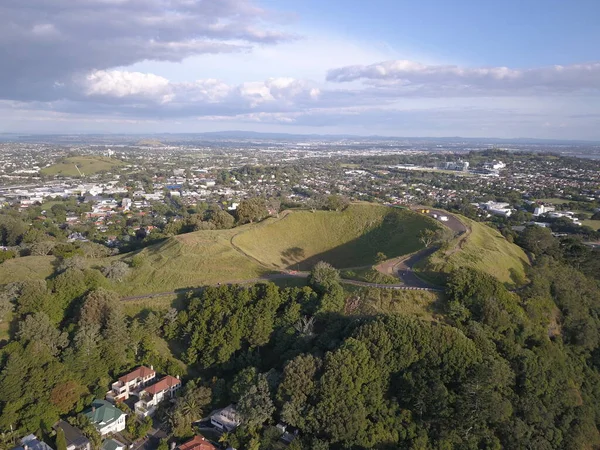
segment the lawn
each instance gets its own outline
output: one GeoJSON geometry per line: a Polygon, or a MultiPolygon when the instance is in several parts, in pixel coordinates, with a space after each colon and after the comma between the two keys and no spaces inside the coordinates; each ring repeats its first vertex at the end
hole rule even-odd
{"type": "Polygon", "coordinates": [[[590,227],[598,231],[599,229],[600,231],[600,220],[593,220],[589,219],[591,220],[583,220],[581,221],[582,225],[590,227]]]}
{"type": "Polygon", "coordinates": [[[545,198],[536,200],[538,202],[546,203],[548,204],[559,205],[572,202],[573,201],[568,199],[554,198],[545,198]]]}
{"type": "Polygon", "coordinates": [[[77,177],[81,176],[79,172],[83,173],[85,175],[91,175],[99,172],[112,170],[113,168],[125,165],[122,161],[106,157],[94,156],[78,156],[74,157],[69,157],[62,160],[56,164],[42,169],[41,172],[44,175],[77,177]]]}
{"type": "Polygon", "coordinates": [[[421,277],[432,282],[442,283],[444,275],[460,267],[470,267],[490,274],[508,285],[521,285],[526,281],[525,269],[529,264],[528,259],[523,250],[515,244],[510,243],[497,231],[483,224],[461,217],[464,222],[471,228],[471,232],[463,239],[459,238],[450,244],[449,250],[439,250],[418,265],[417,269],[421,277]]]}
{"type": "Polygon", "coordinates": [[[395,314],[411,315],[417,317],[427,320],[436,320],[436,318],[441,312],[442,293],[416,290],[398,290],[384,289],[362,288],[352,286],[344,285],[344,288],[349,298],[347,303],[352,310],[353,300],[357,299],[355,310],[346,312],[362,315],[395,314]]]}
{"type": "Polygon", "coordinates": [[[183,302],[182,302],[181,298],[176,295],[170,295],[168,296],[164,296],[153,298],[146,298],[133,301],[129,300],[122,303],[124,312],[128,317],[145,316],[147,312],[153,311],[155,312],[160,311],[164,312],[172,307],[181,307],[183,302]]]}
{"type": "Polygon", "coordinates": [[[354,204],[342,212],[310,211],[294,211],[280,219],[270,219],[254,227],[248,228],[234,237],[232,243],[242,251],[265,266],[278,270],[285,269],[309,270],[315,263],[321,260],[326,261],[338,268],[345,268],[366,266],[375,263],[377,252],[383,252],[389,258],[411,253],[420,249],[422,245],[418,238],[418,232],[427,227],[433,228],[439,226],[436,222],[429,218],[407,210],[399,210],[371,204],[354,204]]]}
{"type": "MultiPolygon", "coordinates": [[[[355,204],[342,212],[308,211],[293,211],[278,219],[273,218],[257,224],[250,224],[228,230],[206,230],[176,236],[136,253],[88,261],[89,266],[99,268],[117,260],[131,261],[133,256],[140,255],[141,264],[131,270],[131,274],[124,282],[112,283],[111,288],[124,296],[183,290],[208,284],[233,283],[256,279],[286,268],[310,269],[319,260],[329,261],[338,267],[370,266],[374,263],[378,252],[383,252],[390,258],[413,252],[423,247],[417,237],[419,231],[425,227],[440,226],[430,218],[409,211],[368,204],[355,204]]],[[[34,278],[43,279],[52,274],[54,257],[30,257],[8,260],[0,266],[0,284],[34,278]]],[[[281,280],[281,285],[303,285],[306,280],[281,280]]],[[[169,303],[168,299],[160,299],[163,304],[169,303]]]]}
{"type": "MultiPolygon", "coordinates": [[[[200,231],[176,236],[156,245],[147,248],[138,253],[143,259],[143,264],[139,267],[134,268],[128,280],[114,285],[114,289],[123,295],[130,295],[159,292],[167,292],[221,282],[237,282],[259,277],[270,272],[234,249],[230,243],[231,237],[240,230],[240,229],[200,231]]],[[[127,253],[114,258],[128,260],[133,256],[127,253]]],[[[113,258],[108,258],[102,264],[108,264],[113,258]]]]}
{"type": "Polygon", "coordinates": [[[0,322],[0,345],[1,347],[3,341],[8,341],[9,337],[10,324],[13,318],[13,313],[10,312],[5,314],[5,315],[0,322]]]}
{"type": "Polygon", "coordinates": [[[44,279],[51,275],[54,271],[53,262],[55,258],[51,256],[29,256],[11,259],[6,261],[0,265],[0,285],[20,281],[35,279],[44,279]]]}

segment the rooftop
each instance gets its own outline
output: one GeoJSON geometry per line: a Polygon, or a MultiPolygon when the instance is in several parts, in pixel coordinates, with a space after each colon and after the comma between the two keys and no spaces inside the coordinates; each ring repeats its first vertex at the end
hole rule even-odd
{"type": "Polygon", "coordinates": [[[127,383],[134,380],[138,378],[145,378],[149,376],[155,375],[155,371],[153,369],[143,366],[141,366],[133,371],[119,378],[122,383],[127,383]]]}
{"type": "Polygon", "coordinates": [[[234,426],[238,426],[240,423],[240,418],[233,404],[231,404],[226,407],[222,409],[215,412],[210,418],[217,420],[221,423],[225,425],[234,426]]]}
{"type": "Polygon", "coordinates": [[[182,444],[177,448],[180,450],[216,450],[217,448],[204,438],[204,436],[198,435],[189,441],[182,444]]]}
{"type": "Polygon", "coordinates": [[[166,390],[181,383],[181,381],[177,378],[167,375],[156,383],[144,389],[147,393],[154,395],[158,393],[166,390]]]}
{"type": "Polygon", "coordinates": [[[67,422],[62,420],[60,420],[55,426],[54,428],[57,429],[59,428],[63,430],[66,440],[68,446],[74,445],[72,446],[78,447],[86,445],[89,441],[87,437],[85,437],[81,431],[67,422]]]}
{"type": "Polygon", "coordinates": [[[96,399],[92,404],[92,408],[85,411],[84,413],[90,420],[93,424],[98,425],[106,424],[111,423],[119,419],[124,413],[110,403],[104,400],[96,399]]]}
{"type": "Polygon", "coordinates": [[[13,450],[23,450],[27,448],[31,450],[54,450],[43,441],[40,440],[39,441],[35,435],[31,434],[21,439],[22,446],[15,447],[13,450]]]}
{"type": "Polygon", "coordinates": [[[120,448],[126,448],[125,444],[113,439],[106,439],[102,444],[102,450],[116,450],[120,448]]]}

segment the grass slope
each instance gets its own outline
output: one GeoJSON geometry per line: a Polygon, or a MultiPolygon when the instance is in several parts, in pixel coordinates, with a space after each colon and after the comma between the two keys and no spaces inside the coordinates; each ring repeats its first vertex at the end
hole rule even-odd
{"type": "Polygon", "coordinates": [[[442,280],[439,274],[446,274],[460,267],[469,267],[489,273],[508,285],[520,285],[526,280],[525,269],[529,264],[527,256],[521,248],[509,242],[497,231],[483,224],[461,217],[460,219],[470,227],[471,231],[464,240],[459,239],[449,245],[450,250],[439,250],[417,266],[422,277],[439,284],[442,280]]]}
{"type": "Polygon", "coordinates": [[[93,156],[77,156],[75,157],[68,157],[56,164],[42,169],[41,173],[45,175],[58,176],[56,175],[65,176],[77,177],[80,176],[75,164],[84,175],[90,175],[104,171],[109,171],[114,168],[125,164],[121,161],[107,157],[93,156]]]}
{"type": "Polygon", "coordinates": [[[16,282],[34,279],[44,279],[50,276],[54,272],[53,262],[55,258],[51,256],[28,256],[8,260],[0,265],[0,285],[16,282]]]}
{"type": "Polygon", "coordinates": [[[600,220],[594,220],[588,219],[590,220],[583,220],[581,221],[582,225],[591,227],[592,228],[598,231],[600,231],[600,220]]]}
{"type": "Polygon", "coordinates": [[[439,226],[431,219],[408,210],[401,210],[370,204],[354,204],[341,212],[311,211],[295,211],[278,220],[271,219],[236,235],[233,239],[233,244],[252,258],[273,269],[296,269],[307,270],[320,260],[326,261],[338,268],[345,268],[372,265],[378,252],[384,252],[389,259],[419,250],[422,246],[417,237],[420,230],[427,227],[433,228],[439,226]]]}
{"type": "Polygon", "coordinates": [[[382,314],[400,314],[414,316],[430,321],[437,321],[442,314],[442,304],[443,294],[437,292],[406,290],[395,290],[368,288],[344,285],[348,298],[346,309],[346,313],[366,316],[382,314]]]}
{"type": "MultiPolygon", "coordinates": [[[[141,266],[134,269],[127,281],[115,285],[115,289],[126,296],[141,293],[164,292],[207,284],[241,281],[258,277],[267,273],[268,271],[233,248],[230,243],[230,239],[238,230],[234,230],[202,231],[180,235],[169,239],[162,243],[147,248],[138,253],[144,257],[144,262],[141,266]]],[[[132,255],[122,255],[120,259],[127,259],[132,255]]]]}

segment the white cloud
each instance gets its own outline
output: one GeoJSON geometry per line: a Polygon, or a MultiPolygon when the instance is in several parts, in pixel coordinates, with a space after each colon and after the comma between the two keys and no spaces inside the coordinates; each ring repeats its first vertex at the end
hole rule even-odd
{"type": "Polygon", "coordinates": [[[527,91],[534,93],[559,93],[572,92],[590,89],[600,89],[600,62],[562,66],[558,65],[554,66],[528,69],[513,69],[505,67],[462,67],[454,65],[428,65],[406,60],[392,60],[369,65],[353,65],[330,70],[327,74],[327,81],[340,83],[361,80],[369,85],[379,88],[393,88],[407,93],[428,95],[428,91],[443,96],[445,91],[450,95],[486,94],[494,93],[515,95],[527,91]]]}
{"type": "Polygon", "coordinates": [[[93,70],[108,70],[132,65],[144,61],[159,61],[180,62],[191,56],[214,53],[248,52],[257,46],[267,46],[295,39],[295,35],[282,30],[268,11],[253,4],[252,0],[0,0],[0,16],[3,24],[0,28],[0,59],[2,66],[0,73],[0,99],[39,100],[57,97],[49,88],[55,81],[63,82],[74,76],[93,70]]]}
{"type": "MultiPolygon", "coordinates": [[[[311,82],[289,78],[272,78],[259,82],[246,82],[235,86],[216,79],[207,79],[188,82],[173,83],[164,77],[153,74],[117,70],[105,71],[101,70],[90,73],[80,83],[86,97],[95,101],[115,103],[125,106],[134,104],[138,112],[145,102],[148,103],[147,108],[154,108],[157,103],[170,110],[164,111],[192,115],[196,113],[206,114],[209,107],[229,109],[232,113],[260,108],[262,106],[270,108],[281,106],[287,109],[303,102],[317,101],[320,92],[311,82]]],[[[74,94],[73,99],[78,97],[74,94]]]]}
{"type": "Polygon", "coordinates": [[[232,91],[232,87],[222,81],[215,79],[206,79],[204,80],[199,80],[189,83],[177,83],[173,84],[185,99],[189,102],[195,102],[218,103],[223,101],[231,95],[232,91]]]}
{"type": "Polygon", "coordinates": [[[33,35],[45,38],[56,36],[60,33],[53,24],[49,23],[44,23],[42,24],[36,24],[32,27],[31,32],[33,35]]]}
{"type": "Polygon", "coordinates": [[[129,72],[113,70],[111,71],[96,71],[88,75],[86,79],[86,95],[91,96],[103,96],[120,98],[141,96],[157,100],[162,103],[166,103],[172,99],[171,87],[169,81],[165,78],[152,74],[146,74],[138,72],[129,72]]]}

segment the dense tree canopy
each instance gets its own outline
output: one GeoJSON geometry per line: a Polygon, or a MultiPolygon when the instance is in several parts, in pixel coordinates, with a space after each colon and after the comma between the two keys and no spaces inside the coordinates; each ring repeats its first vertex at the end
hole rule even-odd
{"type": "MultiPolygon", "coordinates": [[[[336,269],[325,263],[316,264],[305,287],[280,288],[270,283],[209,287],[181,298],[177,308],[144,311],[133,317],[126,316],[118,295],[105,289],[100,272],[78,263],[61,265],[50,279],[6,285],[0,300],[5,314],[12,311],[11,339],[0,356],[0,431],[47,432],[60,416],[79,424],[95,443],[99,439],[80,413],[97,396],[103,397],[113,379],[141,364],[153,365],[158,372],[183,375],[185,385],[173,404],[165,404],[156,415],[179,442],[195,434],[192,424],[214,409],[234,403],[243,422],[239,428],[221,439],[238,448],[276,449],[279,435],[274,425],[281,421],[299,432],[290,449],[359,449],[594,448],[600,445],[600,289],[593,275],[579,270],[593,254],[579,247],[578,241],[557,241],[545,231],[527,229],[520,242],[535,258],[526,287],[514,293],[493,277],[468,268],[452,272],[433,321],[403,314],[351,315],[345,307],[347,297],[336,269]]],[[[148,423],[129,421],[131,436],[144,435],[148,423]]]]}

